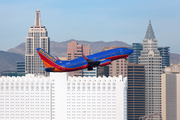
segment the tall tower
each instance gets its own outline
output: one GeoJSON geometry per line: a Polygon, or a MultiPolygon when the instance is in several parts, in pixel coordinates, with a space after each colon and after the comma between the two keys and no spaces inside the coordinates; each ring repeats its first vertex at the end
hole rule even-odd
{"type": "MultiPolygon", "coordinates": [[[[143,42],[143,50],[141,51],[141,55],[139,58],[139,64],[144,64],[145,66],[145,115],[149,115],[153,113],[157,113],[161,114],[161,80],[162,62],[162,57],[161,57],[157,47],[157,39],[156,39],[152,28],[151,21],[149,21],[149,25],[144,39],[143,42]]],[[[160,119],[159,116],[155,115],[150,117],[151,120],[156,118],[156,119],[160,119]]]]}
{"type": "Polygon", "coordinates": [[[39,9],[36,10],[36,14],[34,26],[31,26],[28,32],[28,37],[26,37],[26,45],[25,62],[25,72],[28,74],[38,74],[47,76],[50,74],[42,70],[38,70],[37,68],[43,68],[45,67],[42,61],[36,51],[36,48],[40,47],[49,53],[50,53],[50,38],[48,37],[48,33],[45,27],[46,26],[42,26],[40,16],[40,11],[39,9]]]}

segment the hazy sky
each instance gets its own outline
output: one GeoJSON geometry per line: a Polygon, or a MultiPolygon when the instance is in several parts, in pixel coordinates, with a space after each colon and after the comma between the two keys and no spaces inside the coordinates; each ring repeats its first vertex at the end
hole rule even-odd
{"type": "Polygon", "coordinates": [[[0,0],[0,50],[6,51],[11,48],[15,47],[21,43],[25,42],[25,38],[27,37],[30,26],[34,25],[35,15],[36,9],[39,9],[41,14],[41,19],[42,25],[46,26],[51,41],[55,41],[60,42],[72,39],[90,41],[122,41],[127,43],[131,45],[133,43],[142,43],[145,36],[149,21],[151,19],[152,26],[155,34],[155,36],[158,41],[158,47],[170,46],[170,53],[176,53],[180,54],[180,1],[178,0],[121,0],[0,0]]]}

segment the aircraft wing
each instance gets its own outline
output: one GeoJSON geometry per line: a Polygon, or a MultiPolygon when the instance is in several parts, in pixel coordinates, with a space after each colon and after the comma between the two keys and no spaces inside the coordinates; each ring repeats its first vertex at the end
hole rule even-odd
{"type": "Polygon", "coordinates": [[[88,68],[87,66],[88,70],[93,70],[93,67],[95,67],[99,66],[100,62],[101,61],[96,61],[89,59],[83,54],[82,55],[84,58],[88,63],[88,68]]]}
{"type": "Polygon", "coordinates": [[[84,58],[88,63],[88,68],[87,66],[88,70],[93,70],[93,67],[101,66],[105,66],[109,64],[111,64],[111,60],[110,59],[106,59],[101,61],[95,61],[87,58],[86,56],[82,55],[84,58]]]}

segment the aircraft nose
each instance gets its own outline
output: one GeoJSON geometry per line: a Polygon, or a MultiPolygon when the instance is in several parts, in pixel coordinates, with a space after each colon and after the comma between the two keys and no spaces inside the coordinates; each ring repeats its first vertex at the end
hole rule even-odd
{"type": "Polygon", "coordinates": [[[133,49],[129,49],[131,55],[131,52],[132,54],[134,50],[133,49]]]}

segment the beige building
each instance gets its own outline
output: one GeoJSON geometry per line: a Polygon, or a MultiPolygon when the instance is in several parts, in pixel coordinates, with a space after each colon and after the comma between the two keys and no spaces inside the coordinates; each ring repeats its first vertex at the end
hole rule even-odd
{"type": "MultiPolygon", "coordinates": [[[[127,68],[128,60],[122,59],[118,59],[113,61],[112,62],[109,66],[109,76],[113,77],[114,76],[118,77],[119,75],[123,75],[121,76],[126,77],[127,75],[127,68]]],[[[104,50],[115,49],[113,48],[127,47],[125,46],[118,46],[116,47],[104,47],[104,50]]]]}
{"type": "Polygon", "coordinates": [[[49,53],[50,53],[50,38],[48,36],[48,32],[45,27],[46,26],[42,26],[40,16],[40,11],[38,8],[36,11],[36,14],[34,26],[31,26],[29,29],[28,33],[28,37],[26,37],[26,44],[25,61],[25,70],[26,74],[38,74],[48,76],[49,74],[50,73],[43,70],[37,69],[38,68],[43,68],[45,67],[43,63],[36,50],[36,48],[40,48],[39,47],[43,49],[49,53]]]}
{"type": "Polygon", "coordinates": [[[141,64],[145,65],[145,115],[149,117],[148,118],[147,120],[161,120],[160,116],[159,116],[161,113],[161,82],[162,64],[162,58],[158,49],[157,44],[157,40],[155,36],[152,28],[151,21],[149,21],[149,23],[147,31],[144,39],[143,40],[143,50],[141,51],[141,55],[138,60],[139,64],[141,64]],[[154,114],[156,113],[160,114],[158,115],[154,114]]]}
{"type": "Polygon", "coordinates": [[[165,73],[164,73],[161,75],[162,83],[162,115],[163,120],[180,120],[180,64],[171,64],[170,67],[165,67],[165,73]]]}
{"type": "MultiPolygon", "coordinates": [[[[78,57],[82,57],[82,54],[86,55],[84,56],[90,55],[90,50],[88,46],[84,45],[80,45],[76,42],[78,41],[73,41],[69,43],[68,42],[68,46],[67,50],[68,48],[67,53],[67,59],[70,60],[76,59],[78,57]]],[[[77,70],[79,71],[71,72],[70,71],[70,75],[71,77],[76,76],[81,76],[82,78],[83,74],[82,70],[77,70]]]]}

